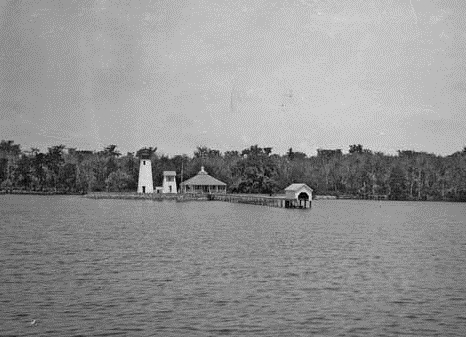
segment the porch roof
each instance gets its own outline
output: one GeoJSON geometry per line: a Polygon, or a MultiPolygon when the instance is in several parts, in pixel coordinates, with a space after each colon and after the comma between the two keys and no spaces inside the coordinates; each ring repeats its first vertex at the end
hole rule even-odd
{"type": "Polygon", "coordinates": [[[195,176],[181,183],[180,186],[190,185],[205,186],[226,186],[226,183],[223,182],[209,175],[205,172],[203,167],[202,167],[200,172],[195,176]]]}

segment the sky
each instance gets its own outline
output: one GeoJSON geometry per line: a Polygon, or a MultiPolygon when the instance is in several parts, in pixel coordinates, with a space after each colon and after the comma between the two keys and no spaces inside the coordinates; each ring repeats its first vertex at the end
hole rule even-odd
{"type": "Polygon", "coordinates": [[[466,1],[390,0],[281,0],[235,0],[227,1],[197,0],[68,0],[0,0],[0,139],[12,139],[26,149],[37,147],[44,152],[48,147],[61,144],[83,150],[99,150],[110,144],[116,144],[122,153],[133,152],[144,146],[153,146],[166,155],[192,154],[197,146],[207,146],[222,151],[243,149],[255,144],[273,148],[273,153],[283,154],[290,148],[313,156],[318,148],[348,150],[350,144],[360,144],[369,149],[393,155],[398,150],[413,150],[445,155],[461,150],[466,144],[466,22],[466,1]]]}

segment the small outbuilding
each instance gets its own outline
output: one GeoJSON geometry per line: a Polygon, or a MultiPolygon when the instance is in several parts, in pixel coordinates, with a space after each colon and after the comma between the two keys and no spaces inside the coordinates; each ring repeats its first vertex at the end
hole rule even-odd
{"type": "Polygon", "coordinates": [[[182,194],[183,193],[205,193],[226,194],[226,183],[223,182],[211,176],[205,171],[202,165],[201,170],[197,175],[185,181],[180,184],[182,194]]]}
{"type": "Polygon", "coordinates": [[[163,193],[177,193],[176,178],[176,171],[163,171],[163,193]]]}
{"type": "Polygon", "coordinates": [[[313,189],[307,185],[303,183],[295,183],[285,188],[285,199],[298,207],[309,208],[311,207],[313,189]]]}

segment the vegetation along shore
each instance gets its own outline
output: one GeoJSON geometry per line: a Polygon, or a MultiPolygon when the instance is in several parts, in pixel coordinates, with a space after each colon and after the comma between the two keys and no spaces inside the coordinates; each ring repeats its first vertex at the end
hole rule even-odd
{"type": "MultiPolygon", "coordinates": [[[[154,186],[161,185],[163,171],[176,171],[178,185],[196,174],[202,165],[214,176],[227,184],[227,193],[242,193],[269,194],[278,193],[291,183],[300,182],[311,186],[316,194],[348,199],[433,200],[466,201],[466,147],[461,151],[445,156],[411,150],[399,150],[396,156],[364,149],[360,144],[349,145],[348,153],[343,153],[341,149],[319,149],[314,157],[290,148],[285,154],[272,154],[272,148],[254,145],[240,151],[228,151],[224,152],[206,147],[197,147],[192,155],[176,155],[171,157],[157,153],[157,148],[150,148],[154,186]]],[[[99,151],[78,150],[61,145],[52,146],[44,153],[35,148],[24,150],[12,140],[2,140],[0,144],[0,191],[18,193],[53,194],[82,194],[94,192],[133,192],[137,190],[140,150],[122,155],[115,145],[110,145],[99,151]]]]}

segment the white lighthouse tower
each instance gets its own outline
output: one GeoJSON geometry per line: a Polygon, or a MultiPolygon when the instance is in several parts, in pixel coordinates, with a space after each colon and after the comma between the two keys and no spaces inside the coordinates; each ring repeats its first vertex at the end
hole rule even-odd
{"type": "Polygon", "coordinates": [[[153,193],[153,185],[152,172],[150,156],[150,151],[145,149],[140,153],[140,166],[139,173],[138,186],[137,193],[153,193]]]}

